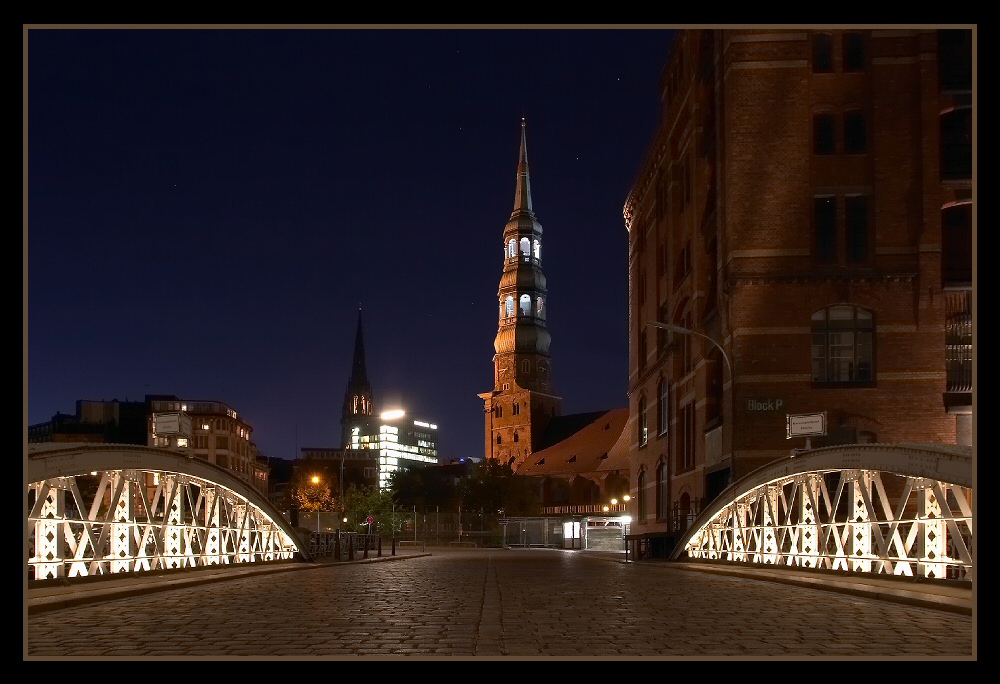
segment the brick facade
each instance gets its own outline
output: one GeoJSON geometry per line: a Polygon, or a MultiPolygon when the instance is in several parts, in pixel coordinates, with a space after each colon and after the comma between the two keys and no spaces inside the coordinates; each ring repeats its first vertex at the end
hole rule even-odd
{"type": "Polygon", "coordinates": [[[937,30],[763,30],[680,30],[661,77],[661,122],[624,209],[629,236],[630,325],[630,460],[632,502],[644,502],[643,510],[632,510],[636,533],[681,530],[731,479],[807,446],[805,437],[786,438],[786,415],[827,412],[828,435],[809,439],[809,446],[850,442],[967,444],[972,400],[958,399],[963,409],[947,411],[943,398],[951,387],[946,334],[953,312],[945,292],[960,291],[971,299],[971,282],[950,280],[942,274],[943,245],[955,239],[942,234],[942,215],[949,207],[971,201],[972,173],[952,172],[943,180],[942,158],[964,154],[961,139],[942,155],[943,113],[972,101],[960,88],[944,89],[937,30]],[[661,381],[668,387],[666,431],[657,426],[661,381]],[[824,71],[818,48],[828,39],[830,68],[824,71]],[[655,322],[679,326],[693,335],[646,325],[655,322]],[[640,405],[647,407],[645,444],[641,435],[640,405]],[[831,370],[817,372],[817,354],[831,370]],[[870,319],[870,353],[863,342],[870,319]],[[846,312],[858,317],[848,325],[841,317],[846,312]],[[720,344],[723,356],[702,335],[720,344]]]}

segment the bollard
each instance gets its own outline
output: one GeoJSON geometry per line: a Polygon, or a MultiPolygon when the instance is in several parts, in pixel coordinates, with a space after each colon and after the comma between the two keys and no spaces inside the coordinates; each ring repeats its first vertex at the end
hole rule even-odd
{"type": "Polygon", "coordinates": [[[369,550],[371,534],[364,534],[364,545],[363,558],[366,559],[369,557],[369,550]]]}
{"type": "Polygon", "coordinates": [[[377,540],[377,557],[382,557],[382,539],[381,535],[378,535],[377,540]]]}
{"type": "Polygon", "coordinates": [[[396,556],[396,539],[394,534],[393,533],[392,540],[392,556],[396,556]]]}
{"type": "Polygon", "coordinates": [[[354,558],[354,535],[349,533],[348,536],[348,560],[353,562],[354,558]]]}
{"type": "Polygon", "coordinates": [[[338,530],[336,534],[335,543],[335,550],[334,554],[335,556],[335,560],[339,562],[341,559],[341,532],[338,530]]]}

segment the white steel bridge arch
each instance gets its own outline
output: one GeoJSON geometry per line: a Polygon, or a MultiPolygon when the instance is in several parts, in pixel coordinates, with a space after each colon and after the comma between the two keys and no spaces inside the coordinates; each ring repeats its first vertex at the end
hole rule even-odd
{"type": "Polygon", "coordinates": [[[727,488],[696,519],[675,546],[671,559],[690,558],[749,564],[779,565],[944,580],[973,578],[973,460],[971,447],[930,444],[851,444],[806,451],[758,469],[727,488]]]}
{"type": "Polygon", "coordinates": [[[28,578],[35,580],[286,560],[311,558],[282,514],[259,492],[226,469],[179,451],[125,444],[47,443],[29,445],[26,467],[27,491],[28,578]],[[90,485],[82,488],[77,478],[86,478],[90,485]]]}

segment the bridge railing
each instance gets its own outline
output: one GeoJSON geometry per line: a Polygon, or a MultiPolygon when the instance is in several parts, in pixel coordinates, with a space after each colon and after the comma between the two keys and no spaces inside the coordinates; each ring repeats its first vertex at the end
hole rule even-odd
{"type": "Polygon", "coordinates": [[[382,557],[382,535],[374,533],[361,533],[338,531],[330,532],[310,532],[309,545],[310,554],[314,559],[325,558],[337,560],[353,560],[357,557],[368,558],[370,554],[374,554],[378,557],[382,557]]]}

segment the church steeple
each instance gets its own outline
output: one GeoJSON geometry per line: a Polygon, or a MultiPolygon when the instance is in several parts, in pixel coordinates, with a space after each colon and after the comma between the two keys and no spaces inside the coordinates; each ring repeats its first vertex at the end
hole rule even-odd
{"type": "Polygon", "coordinates": [[[555,395],[551,380],[550,335],[547,329],[547,287],[542,265],[542,228],[533,211],[526,141],[526,123],[522,118],[514,207],[503,233],[503,269],[498,290],[499,312],[498,330],[494,343],[494,391],[478,395],[484,400],[486,415],[486,456],[519,464],[535,449],[546,424],[559,411],[560,399],[555,395]]]}
{"type": "Polygon", "coordinates": [[[361,310],[359,307],[351,375],[348,381],[343,405],[341,422],[342,428],[342,447],[350,446],[352,429],[356,427],[362,428],[361,433],[368,434],[363,428],[367,427],[370,422],[373,411],[373,393],[366,371],[361,310]]]}

